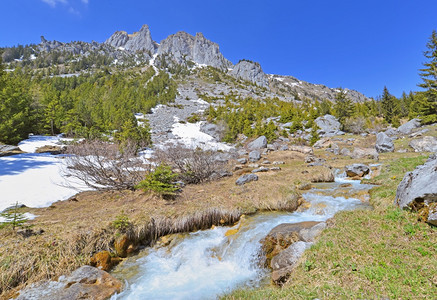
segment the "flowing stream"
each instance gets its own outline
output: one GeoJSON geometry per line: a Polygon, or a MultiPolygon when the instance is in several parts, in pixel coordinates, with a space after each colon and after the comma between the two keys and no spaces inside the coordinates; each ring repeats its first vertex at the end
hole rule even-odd
{"type": "Polygon", "coordinates": [[[294,223],[306,221],[325,221],[341,210],[363,209],[370,208],[365,198],[371,185],[362,184],[358,181],[347,180],[338,177],[334,183],[315,184],[311,190],[302,195],[311,205],[307,210],[290,213],[276,212],[260,213],[253,216],[242,218],[238,224],[232,228],[226,227],[216,227],[212,229],[177,236],[165,247],[148,248],[139,256],[129,259],[117,268],[113,273],[118,277],[127,281],[127,287],[122,293],[113,297],[113,299],[214,299],[237,288],[244,287],[255,287],[269,283],[269,271],[260,267],[258,261],[261,245],[259,241],[265,237],[273,227],[283,223],[294,223]]]}

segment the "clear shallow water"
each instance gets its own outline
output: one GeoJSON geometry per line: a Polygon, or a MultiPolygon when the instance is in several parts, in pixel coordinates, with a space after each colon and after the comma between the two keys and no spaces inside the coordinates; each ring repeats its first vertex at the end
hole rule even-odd
{"type": "Polygon", "coordinates": [[[227,293],[239,287],[247,286],[252,287],[260,286],[270,272],[259,267],[258,256],[261,246],[259,241],[267,235],[272,228],[283,223],[294,223],[306,221],[325,221],[341,210],[349,210],[369,207],[356,198],[334,197],[329,195],[334,192],[344,183],[351,183],[352,186],[343,189],[356,190],[370,189],[371,185],[363,185],[356,181],[351,181],[339,178],[335,183],[316,184],[313,190],[303,195],[306,200],[311,203],[311,208],[301,212],[286,213],[270,212],[244,218],[233,229],[240,228],[236,234],[225,236],[230,227],[218,227],[213,229],[186,234],[184,238],[179,238],[169,246],[156,249],[148,249],[146,255],[119,267],[115,273],[122,272],[123,268],[135,268],[135,275],[127,279],[127,287],[122,294],[114,296],[113,299],[215,299],[222,294],[227,293]]]}

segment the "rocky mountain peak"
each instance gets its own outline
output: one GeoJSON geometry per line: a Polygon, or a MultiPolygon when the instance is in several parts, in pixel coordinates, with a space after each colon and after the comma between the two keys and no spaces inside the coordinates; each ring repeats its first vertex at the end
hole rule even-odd
{"type": "Polygon", "coordinates": [[[268,87],[269,85],[268,79],[266,75],[263,71],[259,63],[246,60],[240,60],[229,73],[232,76],[245,80],[249,81],[263,87],[268,87]]]}
{"type": "Polygon", "coordinates": [[[116,31],[110,38],[105,41],[105,43],[110,45],[116,48],[120,47],[124,47],[124,46],[127,42],[129,39],[129,37],[126,31],[116,31]]]}
{"type": "Polygon", "coordinates": [[[125,31],[116,31],[109,39],[105,41],[105,44],[108,44],[116,48],[122,47],[126,50],[134,52],[139,51],[149,51],[155,54],[157,46],[156,42],[152,40],[150,31],[149,26],[145,24],[141,27],[140,31],[136,32],[132,34],[129,34],[125,31]]]}
{"type": "Polygon", "coordinates": [[[158,50],[158,55],[170,55],[173,61],[179,64],[181,64],[189,60],[198,64],[202,64],[212,66],[224,70],[233,65],[231,62],[224,58],[219,49],[219,45],[207,39],[206,39],[202,33],[198,33],[194,36],[182,31],[175,34],[171,35],[162,41],[158,50]]]}

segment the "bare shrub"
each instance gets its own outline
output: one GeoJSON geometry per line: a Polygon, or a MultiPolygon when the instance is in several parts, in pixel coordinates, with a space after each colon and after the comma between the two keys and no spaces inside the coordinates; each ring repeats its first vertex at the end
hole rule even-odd
{"type": "Polygon", "coordinates": [[[87,186],[99,190],[115,189],[117,190],[128,189],[134,189],[134,186],[143,179],[150,167],[142,158],[137,156],[137,148],[135,144],[125,144],[121,152],[117,144],[110,143],[99,140],[88,140],[68,147],[65,161],[67,166],[65,170],[66,176],[77,179],[82,182],[87,186]]]}
{"type": "Polygon", "coordinates": [[[365,130],[366,122],[365,118],[361,117],[352,117],[346,119],[344,125],[344,130],[351,133],[358,134],[363,133],[365,130]]]}
{"type": "Polygon", "coordinates": [[[155,156],[159,163],[167,164],[175,168],[179,174],[179,178],[186,183],[191,183],[195,184],[211,180],[217,177],[221,177],[220,174],[225,171],[226,161],[220,158],[220,152],[209,150],[203,150],[199,148],[195,149],[187,148],[179,144],[178,145],[172,146],[165,149],[160,149],[155,152],[155,156]]]}

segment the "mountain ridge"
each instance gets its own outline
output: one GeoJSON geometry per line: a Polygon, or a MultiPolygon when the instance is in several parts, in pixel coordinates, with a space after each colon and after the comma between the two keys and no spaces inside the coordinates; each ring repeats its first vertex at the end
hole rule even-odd
{"type": "MultiPolygon", "coordinates": [[[[235,78],[272,91],[279,96],[283,94],[284,98],[298,100],[305,97],[321,101],[325,100],[334,101],[338,89],[299,80],[292,76],[272,74],[266,74],[259,63],[244,59],[235,64],[224,57],[218,44],[209,40],[199,31],[194,35],[181,31],[170,35],[158,43],[153,40],[149,26],[145,24],[137,32],[129,33],[123,30],[115,31],[108,39],[101,43],[95,41],[89,42],[78,41],[67,43],[56,41],[48,41],[41,35],[41,43],[32,47],[27,53],[27,60],[34,60],[39,56],[62,56],[57,62],[52,59],[48,66],[58,66],[76,60],[80,62],[88,57],[88,62],[77,67],[75,71],[80,71],[94,65],[95,60],[101,60],[107,64],[128,67],[133,67],[139,65],[152,65],[162,71],[171,73],[183,69],[190,70],[194,68],[211,66],[235,78]]],[[[357,91],[345,88],[352,101],[359,103],[370,99],[357,91]]],[[[10,54],[12,48],[5,48],[2,58],[6,62],[19,62],[26,58],[24,54],[17,58],[10,54]]]]}

